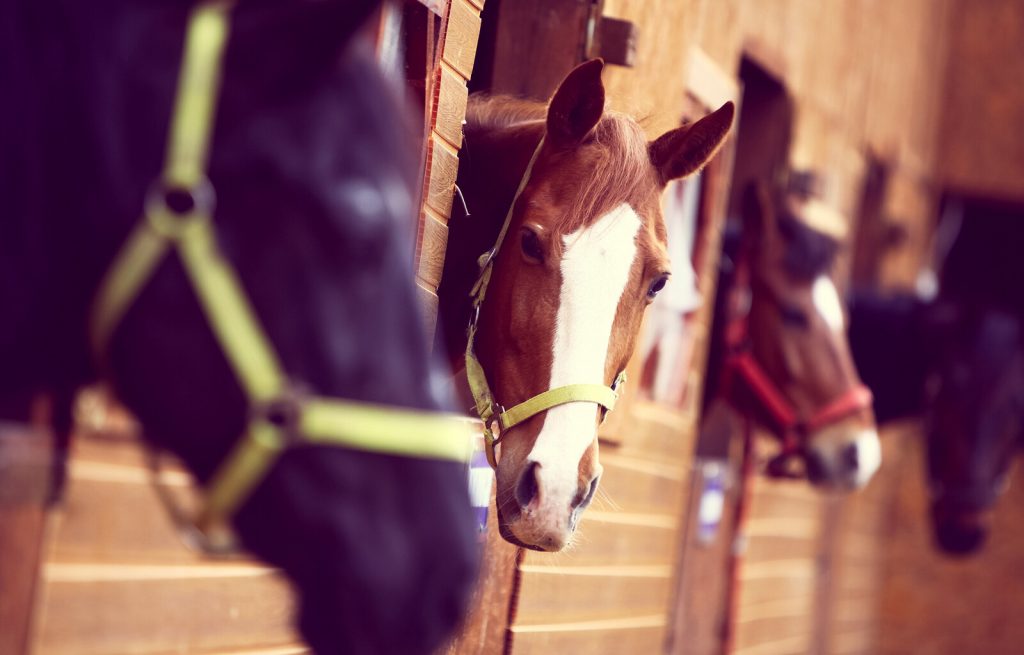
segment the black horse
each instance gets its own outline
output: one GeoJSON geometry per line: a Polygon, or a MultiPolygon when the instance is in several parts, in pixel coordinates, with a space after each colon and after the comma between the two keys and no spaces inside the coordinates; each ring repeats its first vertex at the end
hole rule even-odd
{"type": "Polygon", "coordinates": [[[852,294],[850,340],[858,369],[876,397],[875,412],[879,422],[910,416],[923,416],[927,442],[927,467],[935,541],[942,550],[954,554],[974,553],[986,540],[994,505],[1005,485],[1013,458],[1024,440],[1024,296],[1016,287],[1024,272],[1018,249],[1024,246],[1024,227],[1012,211],[985,204],[966,204],[959,233],[944,262],[938,296],[927,301],[911,294],[881,295],[863,290],[852,294]]]}
{"type": "MultiPolygon", "coordinates": [[[[410,236],[416,186],[414,136],[398,93],[379,73],[371,53],[354,35],[375,2],[339,0],[318,3],[244,2],[233,13],[208,171],[217,199],[215,233],[289,375],[315,394],[429,410],[442,408],[412,285],[410,236]]],[[[96,3],[24,1],[0,7],[0,196],[4,201],[0,231],[0,420],[25,421],[31,396],[44,390],[66,399],[98,374],[87,347],[87,317],[101,277],[141,213],[148,187],[160,176],[190,7],[185,3],[112,0],[96,3]]],[[[287,449],[234,518],[234,526],[248,550],[284,570],[299,590],[301,633],[318,653],[429,653],[456,627],[468,600],[478,555],[464,468],[459,463],[391,456],[334,447],[305,446],[287,449]]],[[[140,419],[147,438],[181,457],[201,484],[207,482],[247,425],[247,402],[176,257],[167,257],[131,307],[110,344],[106,371],[119,396],[140,419]]]]}

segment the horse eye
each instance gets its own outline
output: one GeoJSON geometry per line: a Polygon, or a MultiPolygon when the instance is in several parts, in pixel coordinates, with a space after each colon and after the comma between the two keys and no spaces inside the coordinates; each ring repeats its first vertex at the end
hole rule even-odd
{"type": "Polygon", "coordinates": [[[541,242],[539,236],[532,230],[528,228],[523,228],[521,234],[521,248],[524,255],[527,259],[537,263],[543,262],[544,254],[541,242]]]}
{"type": "Polygon", "coordinates": [[[648,300],[653,300],[658,293],[664,288],[668,280],[669,275],[661,275],[660,277],[653,281],[648,291],[647,296],[648,300]]]}
{"type": "Polygon", "coordinates": [[[780,305],[779,310],[783,323],[794,327],[803,328],[809,327],[809,320],[807,314],[797,307],[786,305],[780,305]]]}

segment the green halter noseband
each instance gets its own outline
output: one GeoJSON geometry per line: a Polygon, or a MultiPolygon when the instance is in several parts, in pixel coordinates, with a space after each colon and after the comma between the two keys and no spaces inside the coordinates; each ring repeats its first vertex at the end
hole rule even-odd
{"type": "Polygon", "coordinates": [[[578,383],[553,388],[531,397],[507,410],[496,402],[488,384],[486,374],[474,350],[474,345],[480,313],[492,275],[494,263],[509,228],[517,201],[528,184],[534,166],[544,144],[543,137],[533,153],[513,198],[494,246],[479,258],[480,274],[470,294],[472,300],[470,321],[467,331],[467,343],[465,355],[466,376],[475,404],[475,410],[483,422],[486,456],[491,467],[497,469],[497,459],[494,447],[510,428],[553,407],[574,402],[593,402],[609,411],[613,409],[618,398],[618,390],[627,378],[624,370],[619,373],[611,386],[594,383],[578,383]],[[493,425],[496,420],[499,425],[501,436],[494,436],[493,425]]]}
{"type": "Polygon", "coordinates": [[[174,251],[180,258],[206,318],[251,406],[247,430],[206,487],[204,506],[193,522],[202,547],[214,551],[223,549],[214,537],[228,535],[228,522],[286,448],[302,444],[330,445],[395,455],[467,462],[473,450],[473,424],[465,417],[366,404],[335,398],[297,396],[231,265],[218,246],[213,224],[214,193],[205,173],[223,54],[229,31],[231,2],[216,2],[199,5],[190,17],[163,173],[147,197],[143,218],[128,238],[99,287],[90,324],[93,353],[102,362],[115,330],[162,260],[174,251]],[[172,193],[187,200],[185,210],[170,206],[172,193]]]}

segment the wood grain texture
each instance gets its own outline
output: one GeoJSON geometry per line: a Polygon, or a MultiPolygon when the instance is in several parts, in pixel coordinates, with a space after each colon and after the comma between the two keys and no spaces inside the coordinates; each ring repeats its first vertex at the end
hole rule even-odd
{"type": "MultiPolygon", "coordinates": [[[[293,598],[288,584],[272,569],[254,560],[241,558],[227,562],[206,559],[184,545],[152,489],[140,444],[129,437],[79,433],[70,466],[68,494],[63,505],[51,513],[33,633],[34,652],[50,654],[208,652],[305,653],[291,625],[293,598]]],[[[174,491],[189,491],[190,478],[172,464],[165,477],[174,491]]]]}
{"type": "Polygon", "coordinates": [[[629,570],[622,566],[624,575],[611,575],[609,571],[597,570],[595,575],[573,575],[571,566],[545,575],[539,572],[543,566],[528,571],[523,581],[516,618],[516,626],[612,619],[627,616],[645,616],[663,614],[667,605],[671,589],[670,567],[666,567],[660,576],[645,576],[629,575],[629,570]]]}
{"type": "Polygon", "coordinates": [[[592,507],[596,510],[631,512],[656,512],[677,516],[681,514],[684,499],[679,492],[680,486],[686,478],[681,466],[674,466],[634,459],[602,451],[601,462],[605,470],[592,507]]]}
{"type": "Polygon", "coordinates": [[[452,0],[449,12],[448,24],[443,53],[443,60],[462,76],[463,80],[469,80],[472,75],[473,68],[481,24],[480,8],[476,7],[467,0],[452,0]]]}
{"type": "Polygon", "coordinates": [[[440,81],[436,111],[436,122],[434,126],[434,131],[451,145],[456,150],[461,147],[462,141],[463,126],[468,98],[468,89],[464,80],[450,68],[442,64],[440,68],[440,81]]]}
{"type": "Polygon", "coordinates": [[[55,581],[46,583],[45,603],[36,637],[36,650],[42,653],[86,655],[123,652],[144,653],[184,652],[202,649],[260,647],[294,643],[295,637],[291,627],[292,601],[287,584],[274,573],[242,577],[212,577],[190,578],[178,570],[169,577],[152,580],[106,580],[93,582],[55,581]]]}
{"type": "Polygon", "coordinates": [[[417,270],[418,279],[435,291],[440,282],[443,271],[445,251],[447,245],[448,229],[446,225],[439,220],[433,212],[428,210],[423,212],[421,219],[423,230],[417,270]]]}
{"type": "Polygon", "coordinates": [[[446,224],[451,214],[459,161],[457,152],[450,145],[433,133],[430,140],[430,173],[427,186],[425,204],[435,212],[435,218],[446,224]]]}
{"type": "Polygon", "coordinates": [[[576,653],[590,655],[600,655],[651,654],[660,652],[662,646],[664,631],[663,620],[661,625],[656,625],[660,617],[652,617],[650,621],[652,625],[643,627],[605,627],[600,623],[579,625],[577,630],[555,631],[549,630],[537,632],[514,633],[513,642],[513,652],[517,655],[551,655],[555,653],[576,653]]]}
{"type": "Polygon", "coordinates": [[[655,522],[640,515],[612,512],[608,514],[624,521],[636,518],[644,523],[632,524],[627,522],[598,520],[589,512],[584,515],[576,537],[577,542],[573,549],[561,553],[555,558],[543,553],[527,552],[524,561],[529,564],[546,565],[554,559],[560,566],[625,564],[638,565],[672,565],[676,558],[677,530],[673,525],[679,518],[673,515],[658,516],[655,522]]]}

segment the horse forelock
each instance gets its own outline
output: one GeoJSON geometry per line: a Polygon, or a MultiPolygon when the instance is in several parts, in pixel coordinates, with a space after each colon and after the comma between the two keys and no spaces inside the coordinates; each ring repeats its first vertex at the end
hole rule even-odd
{"type": "Polygon", "coordinates": [[[585,150],[585,165],[578,175],[575,168],[569,182],[574,191],[560,218],[559,227],[563,233],[570,233],[593,223],[622,203],[630,204],[648,228],[654,227],[658,240],[665,241],[664,226],[658,222],[652,223],[655,217],[650,215],[650,208],[658,206],[659,190],[655,172],[649,158],[646,138],[640,125],[630,117],[616,112],[606,112],[589,137],[579,148],[585,150]]]}
{"type": "MultiPolygon", "coordinates": [[[[662,243],[666,238],[664,224],[653,222],[647,207],[656,206],[660,188],[648,152],[648,144],[642,127],[635,119],[623,113],[607,110],[587,138],[576,149],[556,154],[552,169],[546,171],[552,176],[564,173],[563,186],[572,190],[567,204],[561,208],[557,228],[565,235],[594,222],[624,202],[632,206],[662,243]],[[586,165],[572,166],[575,157],[582,157],[586,165]]],[[[467,109],[467,124],[481,130],[520,127],[542,130],[547,112],[546,103],[505,96],[490,96],[475,93],[467,109]]]]}

